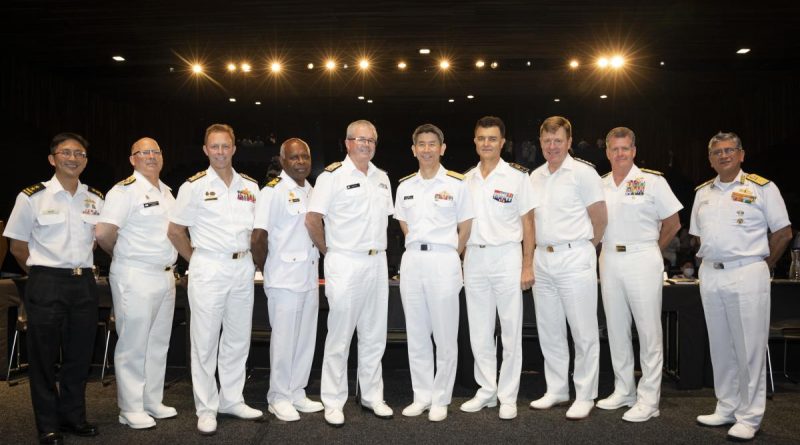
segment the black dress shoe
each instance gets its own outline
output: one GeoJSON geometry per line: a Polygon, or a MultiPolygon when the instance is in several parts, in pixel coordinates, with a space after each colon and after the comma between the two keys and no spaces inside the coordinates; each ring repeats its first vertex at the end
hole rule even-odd
{"type": "Polygon", "coordinates": [[[65,432],[73,434],[77,436],[90,437],[98,435],[98,428],[94,425],[85,422],[80,424],[68,425],[62,425],[61,430],[65,432]]]}
{"type": "Polygon", "coordinates": [[[64,443],[62,434],[57,432],[51,432],[49,433],[43,433],[39,434],[39,443],[43,445],[61,445],[64,443]]]}

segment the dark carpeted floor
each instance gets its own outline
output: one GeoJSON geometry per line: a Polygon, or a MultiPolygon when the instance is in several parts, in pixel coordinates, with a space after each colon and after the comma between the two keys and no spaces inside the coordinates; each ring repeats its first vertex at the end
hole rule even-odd
{"type": "MultiPolygon", "coordinates": [[[[524,373],[518,400],[519,416],[513,421],[499,421],[496,408],[470,414],[460,412],[457,407],[473,395],[473,389],[457,385],[448,418],[440,423],[428,422],[426,415],[415,418],[405,418],[399,413],[412,399],[408,370],[386,370],[384,374],[386,400],[395,410],[394,420],[382,420],[363,410],[351,398],[345,408],[346,425],[338,430],[325,425],[322,413],[304,414],[299,422],[285,423],[269,415],[260,423],[219,417],[218,433],[210,438],[197,435],[190,379],[181,379],[165,392],[165,402],[177,408],[180,415],[175,419],[160,421],[154,430],[136,431],[117,423],[116,384],[103,387],[95,374],[87,389],[89,419],[100,427],[100,435],[94,438],[67,437],[67,444],[195,444],[364,443],[464,443],[477,444],[500,443],[605,443],[609,444],[628,443],[647,444],[670,443],[704,444],[725,442],[726,429],[698,427],[694,420],[697,415],[713,412],[715,402],[712,389],[685,391],[675,389],[674,382],[665,378],[662,388],[661,416],[646,423],[632,424],[620,420],[624,410],[606,411],[595,409],[586,421],[569,421],[565,419],[566,406],[544,411],[530,411],[527,404],[544,392],[544,377],[536,373],[524,373]]],[[[765,419],[755,443],[800,444],[800,387],[781,378],[774,398],[768,401],[765,419]]],[[[0,444],[36,443],[36,435],[27,381],[11,388],[0,381],[0,444]]],[[[265,396],[269,371],[255,371],[245,387],[245,399],[252,406],[266,411],[265,396]]],[[[315,400],[319,399],[319,370],[315,370],[307,393],[315,400]]],[[[611,391],[613,376],[602,373],[599,396],[604,397],[611,391]]],[[[183,370],[170,368],[167,377],[179,377],[183,370]]]]}

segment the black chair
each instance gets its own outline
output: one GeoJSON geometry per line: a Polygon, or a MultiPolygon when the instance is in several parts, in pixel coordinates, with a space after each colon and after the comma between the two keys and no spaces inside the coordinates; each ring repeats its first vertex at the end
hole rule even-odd
{"type": "Polygon", "coordinates": [[[104,354],[100,380],[103,387],[107,386],[114,380],[113,377],[106,379],[106,372],[113,370],[113,351],[109,351],[110,345],[111,335],[116,332],[116,328],[115,324],[116,320],[113,304],[109,311],[109,314],[107,318],[99,323],[104,326],[105,338],[104,354]],[[111,357],[108,353],[111,352],[111,357]]]}
{"type": "Polygon", "coordinates": [[[770,338],[784,341],[783,342],[783,374],[786,379],[791,382],[797,384],[798,381],[790,377],[787,367],[788,357],[788,345],[790,341],[796,341],[800,340],[800,319],[787,319],[784,320],[773,322],[770,327],[770,338]]]}
{"type": "Polygon", "coordinates": [[[18,372],[27,368],[27,364],[21,363],[21,347],[19,346],[21,342],[20,334],[24,334],[27,333],[28,325],[28,319],[24,304],[22,301],[19,302],[15,331],[9,357],[9,363],[7,373],[7,382],[8,386],[14,386],[25,379],[24,377],[17,379],[12,379],[12,372],[18,372]],[[12,366],[16,359],[16,366],[12,367],[12,366]]]}

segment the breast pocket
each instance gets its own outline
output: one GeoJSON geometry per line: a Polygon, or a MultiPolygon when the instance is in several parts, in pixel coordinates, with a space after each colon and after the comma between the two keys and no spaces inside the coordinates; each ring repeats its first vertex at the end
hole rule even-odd
{"type": "Polygon", "coordinates": [[[648,206],[646,201],[646,197],[642,196],[626,196],[624,200],[620,203],[619,210],[621,213],[622,219],[627,222],[637,222],[642,218],[647,216],[646,214],[648,206]]]}
{"type": "Polygon", "coordinates": [[[58,224],[63,224],[66,220],[65,214],[61,213],[53,213],[51,214],[42,214],[37,217],[38,224],[42,226],[53,227],[58,224]]]}
{"type": "Polygon", "coordinates": [[[288,252],[281,252],[280,257],[282,262],[290,263],[303,262],[308,258],[308,252],[304,251],[290,251],[288,252]]]}
{"type": "Polygon", "coordinates": [[[166,212],[165,208],[161,203],[155,204],[151,201],[139,203],[139,214],[145,216],[162,215],[166,212]]]}

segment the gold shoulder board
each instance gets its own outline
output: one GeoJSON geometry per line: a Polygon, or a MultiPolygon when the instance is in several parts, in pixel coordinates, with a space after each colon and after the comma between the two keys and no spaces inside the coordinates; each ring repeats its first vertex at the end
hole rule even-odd
{"type": "Polygon", "coordinates": [[[458,180],[463,181],[465,177],[463,174],[459,173],[454,171],[448,170],[446,174],[447,176],[452,177],[458,180]]]}
{"type": "Polygon", "coordinates": [[[265,185],[268,187],[273,188],[283,179],[280,177],[276,177],[272,179],[265,185]]]}
{"type": "Polygon", "coordinates": [[[655,170],[644,168],[639,169],[644,172],[660,176],[664,176],[662,172],[655,170]]]}
{"type": "Polygon", "coordinates": [[[117,185],[127,186],[134,183],[136,181],[136,177],[133,175],[132,175],[127,178],[117,183],[117,185]]]}
{"type": "Polygon", "coordinates": [[[207,170],[204,170],[199,172],[187,179],[188,182],[194,182],[199,179],[207,175],[207,170]]]}
{"type": "Polygon", "coordinates": [[[21,192],[30,197],[31,196],[43,190],[45,190],[46,186],[42,183],[37,183],[37,184],[27,187],[21,191],[21,192]]]}
{"type": "Polygon", "coordinates": [[[325,171],[330,172],[332,172],[336,170],[342,166],[342,163],[340,162],[334,162],[326,167],[325,170],[325,171]]]}
{"type": "Polygon", "coordinates": [[[415,172],[411,174],[404,177],[399,180],[399,183],[401,183],[417,175],[417,172],[415,172]]]}
{"type": "Polygon", "coordinates": [[[245,179],[246,179],[257,184],[258,184],[258,181],[257,181],[251,177],[243,173],[239,173],[239,175],[245,179]]]}
{"type": "Polygon", "coordinates": [[[711,179],[701,184],[695,188],[695,191],[697,191],[704,187],[713,183],[715,179],[711,179]]]}
{"type": "Polygon", "coordinates": [[[746,179],[759,185],[760,186],[764,186],[770,182],[771,181],[767,179],[755,174],[747,174],[746,179]]]}
{"type": "Polygon", "coordinates": [[[573,159],[577,161],[585,164],[593,168],[593,169],[597,169],[596,168],[594,164],[590,162],[580,158],[574,157],[573,159]]]}
{"type": "Polygon", "coordinates": [[[515,163],[509,163],[509,167],[510,166],[513,168],[526,174],[527,174],[531,171],[529,169],[519,164],[515,163]]]}
{"type": "Polygon", "coordinates": [[[99,190],[93,187],[89,186],[88,185],[88,190],[89,192],[94,194],[99,197],[99,198],[104,199],[104,194],[99,190]]]}

